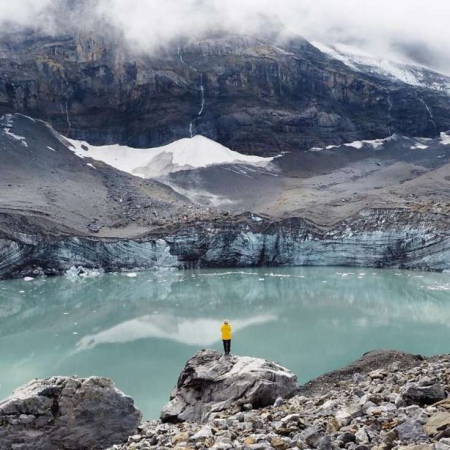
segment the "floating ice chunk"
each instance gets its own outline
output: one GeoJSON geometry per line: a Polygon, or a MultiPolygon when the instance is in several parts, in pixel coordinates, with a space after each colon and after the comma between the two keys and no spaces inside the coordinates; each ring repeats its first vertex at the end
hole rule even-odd
{"type": "Polygon", "coordinates": [[[24,277],[23,280],[29,282],[27,281],[31,281],[35,279],[32,277],[24,277]]]}
{"type": "Polygon", "coordinates": [[[135,272],[131,273],[127,273],[126,276],[130,278],[132,278],[137,277],[137,273],[133,273],[135,272]]]}
{"type": "Polygon", "coordinates": [[[428,286],[427,285],[427,289],[433,291],[446,291],[450,290],[450,284],[444,284],[446,285],[428,286]]]}
{"type": "Polygon", "coordinates": [[[103,274],[104,273],[103,269],[87,269],[81,266],[77,267],[73,266],[68,270],[66,271],[65,276],[70,280],[76,280],[82,278],[93,278],[103,274]]]}

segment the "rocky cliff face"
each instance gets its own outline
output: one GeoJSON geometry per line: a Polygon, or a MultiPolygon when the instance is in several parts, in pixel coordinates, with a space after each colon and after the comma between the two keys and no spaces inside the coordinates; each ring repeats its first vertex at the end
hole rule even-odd
{"type": "Polygon", "coordinates": [[[301,37],[281,40],[275,36],[262,38],[224,34],[198,40],[182,37],[160,52],[149,55],[135,51],[113,30],[101,35],[73,30],[62,35],[50,36],[40,32],[0,33],[0,113],[22,112],[48,121],[66,136],[87,140],[92,143],[126,143],[131,146],[146,147],[158,146],[192,134],[202,134],[241,152],[273,154],[288,150],[348,142],[360,139],[385,137],[395,132],[415,136],[433,136],[450,128],[450,101],[446,93],[388,80],[353,70],[340,62],[331,60],[301,37]]]}
{"type": "Polygon", "coordinates": [[[64,236],[54,237],[24,233],[21,227],[14,232],[0,234],[0,277],[17,276],[43,273],[54,274],[61,273],[75,265],[94,268],[100,267],[107,271],[126,269],[162,267],[231,267],[299,265],[318,265],[386,267],[439,270],[450,269],[450,226],[447,215],[416,213],[400,210],[365,210],[328,230],[322,230],[300,219],[292,219],[276,222],[252,215],[245,215],[227,222],[204,222],[170,230],[166,229],[137,239],[114,239],[64,236]]]}

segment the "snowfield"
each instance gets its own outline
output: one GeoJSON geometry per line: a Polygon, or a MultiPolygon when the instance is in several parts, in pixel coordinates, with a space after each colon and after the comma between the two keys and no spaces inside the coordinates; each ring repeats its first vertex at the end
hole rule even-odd
{"type": "Polygon", "coordinates": [[[319,50],[332,58],[340,61],[352,69],[360,72],[371,73],[393,80],[397,80],[406,84],[445,92],[450,95],[450,78],[427,68],[419,66],[403,61],[396,61],[382,58],[364,51],[358,48],[343,44],[329,45],[320,42],[314,41],[311,43],[319,50]]]}
{"type": "Polygon", "coordinates": [[[165,175],[169,173],[184,170],[191,170],[221,164],[243,163],[252,165],[265,166],[274,159],[241,154],[203,136],[197,135],[192,138],[184,138],[162,147],[143,149],[119,145],[92,146],[86,142],[63,138],[71,144],[68,148],[81,158],[91,158],[105,163],[119,170],[144,178],[153,178],[165,175]]]}

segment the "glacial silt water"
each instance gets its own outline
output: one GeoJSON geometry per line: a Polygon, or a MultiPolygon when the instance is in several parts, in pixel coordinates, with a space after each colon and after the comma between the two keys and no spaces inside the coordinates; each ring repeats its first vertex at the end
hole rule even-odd
{"type": "Polygon", "coordinates": [[[156,418],[169,395],[186,360],[201,348],[221,349],[220,326],[223,319],[229,319],[233,327],[232,353],[267,358],[278,362],[295,372],[301,382],[345,365],[372,349],[389,348],[427,355],[450,352],[450,274],[347,268],[259,268],[253,269],[141,272],[132,277],[126,274],[111,274],[85,279],[64,277],[0,282],[0,399],[6,397],[16,388],[34,378],[45,378],[53,375],[110,376],[121,390],[134,398],[146,418],[156,418]]]}

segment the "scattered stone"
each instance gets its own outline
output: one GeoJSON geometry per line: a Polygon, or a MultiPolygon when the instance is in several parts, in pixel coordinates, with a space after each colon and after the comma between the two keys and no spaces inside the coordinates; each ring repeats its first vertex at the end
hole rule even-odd
{"type": "Polygon", "coordinates": [[[356,442],[360,444],[365,444],[369,443],[370,440],[364,428],[360,428],[355,434],[356,442]]]}
{"type": "Polygon", "coordinates": [[[429,435],[432,436],[436,435],[439,431],[443,431],[445,429],[450,426],[450,413],[446,412],[439,412],[429,418],[424,427],[425,432],[429,435]]]}
{"type": "Polygon", "coordinates": [[[446,398],[445,388],[439,383],[434,383],[436,384],[423,386],[412,384],[405,387],[401,394],[402,398],[407,405],[411,405],[416,404],[421,406],[426,405],[430,405],[438,402],[446,398]]]}
{"type": "Polygon", "coordinates": [[[307,429],[301,433],[301,437],[304,442],[310,446],[314,448],[318,447],[322,438],[324,437],[324,433],[320,431],[318,427],[314,426],[307,429]]]}
{"type": "Polygon", "coordinates": [[[289,448],[289,446],[286,442],[281,439],[277,437],[274,437],[271,441],[271,446],[276,450],[285,450],[289,448]]]}
{"type": "Polygon", "coordinates": [[[426,437],[421,423],[417,421],[413,420],[408,420],[396,427],[397,434],[400,441],[405,442],[415,442],[425,438],[426,437]]]}

